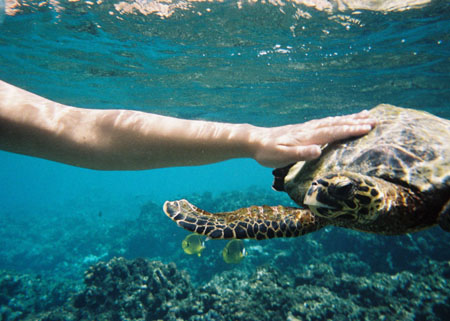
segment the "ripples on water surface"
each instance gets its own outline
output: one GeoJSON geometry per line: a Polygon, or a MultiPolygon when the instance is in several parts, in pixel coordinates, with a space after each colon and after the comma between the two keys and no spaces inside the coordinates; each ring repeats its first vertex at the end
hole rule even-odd
{"type": "Polygon", "coordinates": [[[301,121],[319,116],[340,114],[384,103],[426,109],[449,118],[448,106],[450,81],[449,52],[450,9],[447,1],[409,1],[379,1],[374,10],[364,10],[371,1],[226,1],[222,2],[152,1],[48,1],[6,2],[7,14],[0,28],[0,78],[56,100],[78,106],[98,108],[130,108],[176,116],[270,125],[301,121]]]}
{"type": "MultiPolygon", "coordinates": [[[[357,111],[382,103],[424,109],[450,119],[450,36],[450,9],[448,1],[411,0],[407,1],[325,1],[198,1],[66,1],[7,1],[0,28],[0,79],[57,101],[81,107],[138,109],[178,117],[250,123],[269,126],[302,121],[314,118],[357,111]]],[[[1,152],[0,179],[6,187],[2,195],[2,207],[33,213],[38,205],[55,208],[56,203],[65,201],[72,209],[74,200],[83,207],[100,204],[121,216],[138,210],[122,210],[122,206],[138,205],[149,198],[160,202],[166,199],[185,197],[193,192],[213,192],[243,189],[254,184],[269,190],[271,182],[270,170],[261,168],[250,161],[236,161],[194,168],[168,169],[134,173],[109,173],[89,171],[1,152]],[[132,202],[123,202],[122,197],[132,197],[132,202]]]]}
{"type": "MultiPolygon", "coordinates": [[[[57,101],[79,107],[136,109],[179,117],[250,123],[267,126],[304,121],[314,118],[352,112],[384,103],[427,110],[450,120],[450,7],[448,1],[412,0],[408,1],[316,0],[222,1],[92,1],[60,0],[34,1],[6,0],[4,14],[0,14],[0,79],[57,101]]],[[[136,172],[100,172],[81,169],[0,151],[0,205],[0,268],[79,278],[87,265],[116,256],[134,257],[139,256],[176,262],[179,267],[204,280],[229,268],[222,262],[220,252],[225,243],[209,242],[203,258],[189,257],[181,252],[180,244],[186,233],[167,219],[161,211],[162,200],[184,197],[205,204],[206,209],[213,211],[264,203],[288,205],[287,196],[270,191],[271,173],[251,161],[240,160],[193,168],[178,168],[136,172]]],[[[335,229],[325,229],[304,238],[248,242],[249,256],[235,271],[253,271],[260,265],[271,265],[278,269],[287,269],[296,275],[309,269],[327,283],[320,273],[335,263],[333,278],[345,298],[360,297],[364,308],[371,306],[365,294],[349,295],[340,282],[352,275],[378,279],[374,272],[385,272],[384,278],[394,285],[400,272],[417,271],[417,284],[425,277],[439,285],[425,293],[417,292],[413,311],[424,310],[418,302],[442,305],[435,319],[448,312],[448,284],[437,271],[448,262],[448,236],[437,229],[396,238],[389,238],[335,229]],[[427,264],[435,269],[420,269],[427,264]]],[[[397,294],[407,302],[397,309],[382,287],[372,286],[373,291],[385,299],[387,313],[408,313],[411,295],[404,288],[397,294]]],[[[320,290],[319,301],[327,303],[325,292],[320,290]]]]}

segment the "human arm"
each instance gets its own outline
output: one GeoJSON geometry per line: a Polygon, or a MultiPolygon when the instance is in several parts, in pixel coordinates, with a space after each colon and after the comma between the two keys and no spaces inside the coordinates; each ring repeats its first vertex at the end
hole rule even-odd
{"type": "Polygon", "coordinates": [[[253,158],[263,165],[270,167],[278,167],[303,159],[311,159],[320,156],[320,145],[336,140],[367,133],[375,123],[364,113],[313,121],[302,124],[271,128],[258,127],[247,124],[236,124],[180,119],[131,110],[103,110],[78,108],[60,104],[0,81],[0,149],[13,152],[43,158],[76,166],[102,170],[134,170],[178,166],[202,165],[234,158],[253,158]]]}

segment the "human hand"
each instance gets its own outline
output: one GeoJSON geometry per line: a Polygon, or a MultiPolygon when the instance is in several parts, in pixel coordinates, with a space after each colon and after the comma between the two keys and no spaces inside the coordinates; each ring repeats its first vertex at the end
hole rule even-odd
{"type": "Polygon", "coordinates": [[[312,159],[320,156],[320,145],[354,136],[366,134],[376,124],[375,120],[370,119],[367,111],[352,115],[315,120],[301,124],[269,128],[256,127],[248,124],[235,124],[181,119],[130,110],[113,109],[109,110],[80,108],[63,105],[19,88],[0,80],[0,149],[81,167],[103,170],[136,170],[177,166],[190,166],[208,164],[235,158],[245,158],[252,157],[262,165],[269,167],[281,167],[298,161],[312,159]]]}
{"type": "Polygon", "coordinates": [[[369,118],[369,114],[366,110],[356,114],[313,120],[305,123],[269,128],[256,128],[252,135],[252,140],[255,146],[254,155],[254,159],[263,166],[274,168],[281,167],[303,160],[309,160],[317,158],[321,155],[321,145],[356,136],[360,136],[368,133],[376,124],[376,120],[369,118]]]}

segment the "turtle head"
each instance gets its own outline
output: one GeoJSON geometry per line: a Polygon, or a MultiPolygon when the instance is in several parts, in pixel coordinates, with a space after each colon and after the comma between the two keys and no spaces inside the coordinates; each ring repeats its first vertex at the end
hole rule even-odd
{"type": "Polygon", "coordinates": [[[327,175],[313,181],[307,192],[303,203],[306,205],[318,216],[330,219],[338,219],[347,221],[356,221],[359,223],[367,223],[375,220],[378,216],[383,205],[383,193],[378,187],[374,179],[370,177],[354,173],[344,172],[345,173],[327,175]]]}

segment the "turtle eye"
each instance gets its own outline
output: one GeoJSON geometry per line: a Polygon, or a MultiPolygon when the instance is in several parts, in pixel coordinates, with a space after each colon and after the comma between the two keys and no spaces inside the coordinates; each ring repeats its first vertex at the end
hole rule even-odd
{"type": "Polygon", "coordinates": [[[336,199],[345,200],[353,197],[355,189],[355,184],[351,181],[346,181],[344,182],[340,182],[336,184],[329,187],[329,194],[335,197],[336,199]]]}

